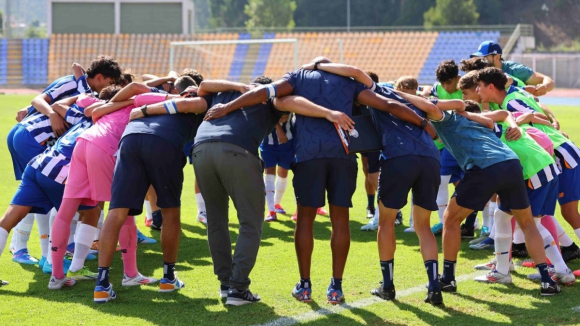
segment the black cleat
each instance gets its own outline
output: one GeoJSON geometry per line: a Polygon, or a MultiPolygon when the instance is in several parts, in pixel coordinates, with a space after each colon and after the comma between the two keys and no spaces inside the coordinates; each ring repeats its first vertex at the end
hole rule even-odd
{"type": "Polygon", "coordinates": [[[563,259],[566,263],[572,260],[574,260],[580,258],[580,249],[574,242],[573,244],[567,247],[561,247],[561,252],[563,259]]]}
{"type": "Polygon", "coordinates": [[[395,286],[393,284],[393,286],[387,289],[386,289],[381,286],[377,288],[370,291],[371,294],[379,297],[385,300],[394,300],[396,296],[395,286]]]}
{"type": "Polygon", "coordinates": [[[541,283],[541,295],[544,296],[552,296],[560,293],[561,291],[561,287],[560,289],[559,285],[554,283],[553,285],[549,283],[541,283]]]}
{"type": "Polygon", "coordinates": [[[427,296],[424,300],[425,303],[431,303],[431,304],[436,306],[444,304],[443,303],[443,299],[441,291],[431,291],[433,292],[428,292],[427,296]]]}
{"type": "Polygon", "coordinates": [[[474,237],[474,229],[473,227],[469,227],[464,224],[462,225],[461,226],[461,238],[464,239],[473,239],[474,237]]]}
{"type": "Polygon", "coordinates": [[[395,226],[400,225],[404,224],[403,223],[403,216],[401,211],[400,209],[397,213],[395,222],[395,226]]]}
{"type": "Polygon", "coordinates": [[[444,283],[441,278],[439,278],[439,282],[441,290],[441,292],[445,292],[456,293],[457,291],[457,284],[455,280],[452,280],[452,281],[448,283],[444,283]]]}
{"type": "Polygon", "coordinates": [[[512,243],[512,257],[521,258],[526,258],[529,256],[525,243],[519,244],[512,243]]]}

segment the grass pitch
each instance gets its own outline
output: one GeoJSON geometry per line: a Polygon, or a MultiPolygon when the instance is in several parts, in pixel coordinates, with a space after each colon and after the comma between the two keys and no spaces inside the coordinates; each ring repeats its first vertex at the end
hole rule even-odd
{"type": "MultiPolygon", "coordinates": [[[[290,214],[279,216],[281,221],[264,225],[262,244],[252,279],[251,289],[263,298],[260,303],[239,307],[227,307],[218,297],[219,284],[214,275],[206,239],[205,227],[195,221],[196,211],[193,184],[193,170],[190,165],[185,168],[185,184],[182,200],[182,236],[177,271],[187,287],[175,293],[158,293],[156,286],[124,288],[120,286],[122,275],[122,264],[119,253],[115,258],[110,277],[119,298],[104,305],[94,305],[92,298],[93,282],[79,282],[74,287],[51,292],[47,288],[49,278],[36,267],[13,263],[7,248],[0,260],[0,278],[10,281],[10,285],[0,288],[1,325],[25,324],[82,325],[143,325],[147,324],[166,325],[188,324],[201,325],[238,325],[270,323],[290,324],[296,321],[312,324],[429,325],[503,324],[531,325],[536,324],[563,325],[580,324],[580,313],[572,309],[579,305],[580,285],[565,287],[561,295],[550,298],[540,297],[538,284],[526,279],[526,274],[535,273],[534,269],[518,268],[513,274],[514,283],[510,285],[485,285],[472,281],[474,265],[492,259],[491,251],[476,251],[468,249],[467,240],[462,244],[457,271],[457,276],[466,275],[456,295],[444,294],[445,308],[436,308],[422,302],[426,291],[420,288],[426,281],[417,236],[402,232],[408,224],[409,206],[403,210],[405,226],[397,227],[397,250],[395,260],[395,283],[399,296],[396,302],[374,302],[369,292],[381,278],[374,232],[361,232],[360,227],[367,223],[364,213],[366,205],[363,173],[359,172],[358,189],[353,199],[354,207],[351,211],[351,248],[343,283],[347,304],[338,309],[326,304],[325,292],[331,277],[330,224],[328,217],[318,216],[315,225],[315,246],[312,266],[313,304],[299,303],[290,296],[291,288],[299,279],[293,241],[294,223],[289,219],[295,208],[290,186],[282,204],[290,214]]],[[[11,160],[5,142],[0,143],[0,206],[4,210],[9,204],[18,184],[14,179],[11,160]]],[[[0,138],[4,139],[13,125],[16,111],[30,103],[31,96],[0,96],[0,138]]],[[[163,274],[160,243],[153,245],[140,245],[138,249],[138,264],[140,273],[160,278],[163,274]]],[[[580,145],[580,126],[575,107],[554,106],[552,109],[573,141],[580,145]]],[[[31,254],[39,258],[38,234],[35,225],[29,244],[31,254]]],[[[230,234],[234,242],[238,234],[236,212],[231,204],[230,234]]],[[[143,227],[143,215],[137,218],[139,228],[147,235],[159,240],[159,233],[143,227]]],[[[571,229],[558,213],[558,217],[575,242],[579,243],[571,229]]],[[[568,264],[573,269],[580,269],[580,260],[568,264]]],[[[97,267],[96,261],[86,263],[94,271],[97,267]]],[[[437,217],[434,213],[431,220],[436,223],[437,217]]]]}

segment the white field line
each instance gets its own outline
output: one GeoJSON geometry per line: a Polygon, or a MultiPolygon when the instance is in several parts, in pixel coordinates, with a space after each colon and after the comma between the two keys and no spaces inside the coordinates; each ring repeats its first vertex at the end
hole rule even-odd
{"type": "MultiPolygon", "coordinates": [[[[324,316],[334,314],[339,314],[345,311],[367,307],[374,304],[386,302],[384,300],[374,296],[373,296],[368,298],[363,299],[350,303],[343,304],[320,309],[292,317],[281,317],[270,322],[260,325],[263,326],[289,326],[304,322],[315,320],[324,316]]],[[[416,293],[427,291],[423,283],[422,285],[417,286],[400,291],[397,291],[396,297],[397,299],[412,295],[416,293]]],[[[484,273],[486,272],[479,271],[468,274],[462,275],[456,278],[457,283],[472,279],[477,276],[486,274],[484,273]]],[[[578,309],[580,312],[580,305],[578,309]]]]}

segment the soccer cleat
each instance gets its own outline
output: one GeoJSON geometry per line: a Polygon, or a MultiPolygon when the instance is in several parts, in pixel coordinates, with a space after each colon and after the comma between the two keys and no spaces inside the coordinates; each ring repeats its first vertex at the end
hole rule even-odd
{"type": "Polygon", "coordinates": [[[260,301],[262,299],[256,294],[252,294],[250,290],[246,289],[241,291],[234,288],[230,288],[227,295],[226,305],[240,306],[260,301]]]}
{"type": "Polygon", "coordinates": [[[0,280],[0,287],[3,286],[8,285],[9,283],[9,282],[4,280],[0,280]]]}
{"type": "Polygon", "coordinates": [[[300,283],[297,283],[295,287],[292,290],[292,296],[299,301],[304,302],[311,302],[312,300],[312,291],[311,287],[306,287],[304,288],[300,287],[300,283]]]}
{"type": "Polygon", "coordinates": [[[331,284],[330,284],[327,291],[327,303],[333,304],[334,305],[342,303],[344,299],[344,295],[341,289],[334,289],[331,284]]]}
{"type": "Polygon", "coordinates": [[[580,249],[574,242],[573,244],[567,247],[561,247],[561,251],[562,257],[565,262],[568,262],[572,260],[580,258],[580,249]]]}
{"type": "MultiPolygon", "coordinates": [[[[536,273],[535,273],[527,275],[527,278],[531,280],[536,280],[541,281],[542,278],[540,273],[538,272],[536,273]]],[[[550,264],[548,264],[548,271],[550,278],[554,278],[552,277],[556,274],[554,266],[550,264]]]]}
{"type": "Polygon", "coordinates": [[[328,213],[323,207],[319,207],[317,210],[317,215],[321,215],[325,216],[329,214],[328,213]]]}
{"type": "Polygon", "coordinates": [[[525,243],[517,244],[513,243],[512,246],[512,257],[519,258],[526,258],[529,256],[525,243]]]}
{"type": "Polygon", "coordinates": [[[272,222],[277,221],[277,217],[276,212],[272,211],[266,216],[265,221],[268,222],[272,222]]]}
{"type": "Polygon", "coordinates": [[[533,268],[537,267],[536,266],[533,260],[531,259],[527,259],[522,262],[522,267],[533,268]]]}
{"type": "Polygon", "coordinates": [[[39,263],[39,261],[35,258],[29,255],[28,249],[24,248],[19,250],[13,254],[12,261],[17,263],[29,265],[35,265],[39,263]]]}
{"type": "Polygon", "coordinates": [[[38,263],[38,267],[41,269],[42,269],[47,260],[47,258],[43,256],[42,256],[38,263]]]}
{"type": "Polygon", "coordinates": [[[207,213],[204,211],[202,211],[198,213],[197,217],[197,221],[203,224],[207,225],[207,213]]]}
{"type": "Polygon", "coordinates": [[[373,207],[367,207],[366,211],[366,215],[367,219],[370,219],[374,217],[375,213],[375,208],[373,207]]]}
{"type": "Polygon", "coordinates": [[[143,275],[139,273],[134,277],[130,277],[125,274],[124,274],[122,282],[122,286],[135,286],[146,285],[155,283],[159,280],[158,279],[150,277],[143,276],[143,275]]]}
{"type": "Polygon", "coordinates": [[[275,204],[275,212],[281,214],[286,214],[286,212],[284,208],[279,204],[275,204]]]}
{"type": "Polygon", "coordinates": [[[473,245],[478,244],[485,240],[489,238],[489,232],[482,232],[479,238],[476,238],[470,241],[469,242],[470,245],[473,245]]]}
{"type": "Polygon", "coordinates": [[[229,290],[229,285],[220,285],[219,297],[222,299],[227,298],[229,290]]]}
{"type": "MultiPolygon", "coordinates": [[[[493,250],[495,242],[493,238],[488,238],[490,237],[483,239],[484,240],[478,243],[469,245],[469,248],[475,250],[493,250]]],[[[480,239],[476,239],[474,240],[478,240],[480,239]]]]}
{"type": "Polygon", "coordinates": [[[480,236],[484,236],[486,233],[489,237],[490,232],[489,228],[486,226],[482,226],[481,231],[481,232],[480,236]]]}
{"type": "MultiPolygon", "coordinates": [[[[474,268],[477,270],[487,270],[491,271],[495,270],[497,262],[496,259],[494,259],[484,264],[480,264],[475,266],[474,268]]],[[[515,266],[513,262],[513,261],[510,260],[509,263],[509,270],[510,272],[515,271],[515,266]]]]}
{"type": "Polygon", "coordinates": [[[498,271],[494,269],[485,275],[475,277],[474,280],[479,282],[492,283],[508,284],[512,283],[512,279],[511,274],[502,274],[498,272],[498,271]]]}
{"type": "Polygon", "coordinates": [[[474,237],[474,228],[467,227],[464,223],[462,226],[461,224],[461,238],[464,239],[473,239],[474,237]]]}
{"type": "Polygon", "coordinates": [[[157,243],[157,240],[150,238],[146,236],[138,229],[137,230],[137,240],[138,244],[153,244],[157,243]]]}
{"type": "Polygon", "coordinates": [[[146,227],[151,227],[152,221],[153,221],[152,219],[148,219],[146,215],[145,218],[144,222],[146,227]]]}
{"type": "Polygon", "coordinates": [[[414,233],[415,231],[414,227],[412,226],[410,227],[405,229],[404,232],[407,233],[414,233]]]}
{"type": "Polygon", "coordinates": [[[403,221],[402,222],[403,217],[402,212],[399,210],[398,210],[395,221],[395,226],[402,225],[403,221]]]}
{"type": "Polygon", "coordinates": [[[575,276],[571,270],[569,269],[565,269],[567,270],[563,273],[555,273],[551,276],[552,280],[558,284],[565,285],[570,285],[576,282],[575,276]]]}
{"type": "Polygon", "coordinates": [[[389,287],[391,288],[385,289],[382,285],[377,288],[370,291],[371,294],[385,300],[395,300],[396,294],[395,286],[389,287]]]}
{"type": "Polygon", "coordinates": [[[83,266],[79,271],[73,272],[69,269],[67,273],[66,272],[66,277],[73,279],[77,281],[86,280],[94,280],[98,277],[98,273],[91,272],[86,266],[83,266]]]}
{"type": "Polygon", "coordinates": [[[374,216],[367,224],[361,227],[361,230],[364,231],[374,231],[378,230],[378,218],[374,218],[374,216]]]}
{"type": "Polygon", "coordinates": [[[175,278],[174,280],[170,280],[166,278],[162,278],[160,281],[159,288],[158,292],[172,292],[176,290],[178,290],[184,287],[186,287],[185,286],[184,282],[183,282],[176,277],[175,278]]]}
{"type": "MultiPolygon", "coordinates": [[[[50,264],[47,262],[45,262],[43,266],[42,271],[45,274],[52,274],[52,264],[50,264]]],[[[64,267],[63,265],[65,274],[67,273],[69,269],[72,262],[71,260],[65,259],[63,261],[64,267]]]]}
{"type": "Polygon", "coordinates": [[[432,291],[427,293],[427,297],[424,300],[425,303],[429,303],[436,306],[444,304],[443,303],[443,299],[441,291],[432,291]]]}
{"type": "Polygon", "coordinates": [[[94,289],[94,303],[105,303],[116,298],[116,294],[113,290],[113,286],[110,283],[108,288],[106,288],[102,286],[96,286],[94,289]]]}
{"type": "Polygon", "coordinates": [[[296,212],[292,215],[291,220],[293,221],[297,221],[297,212],[296,212]]]}
{"type": "Polygon", "coordinates": [[[457,292],[457,285],[456,280],[452,280],[452,281],[448,283],[444,283],[440,277],[439,279],[440,287],[442,292],[448,292],[453,293],[457,292]]]}
{"type": "Polygon", "coordinates": [[[543,283],[542,281],[541,286],[541,295],[544,296],[550,296],[558,294],[562,291],[561,290],[558,284],[553,284],[553,285],[549,283],[543,283]]]}
{"type": "Polygon", "coordinates": [[[438,223],[431,227],[431,228],[432,233],[435,235],[442,235],[443,229],[443,223],[438,223]]]}
{"type": "Polygon", "coordinates": [[[57,290],[62,288],[63,287],[69,287],[73,286],[76,282],[76,280],[72,278],[66,277],[66,276],[61,279],[57,279],[55,276],[51,276],[48,286],[49,289],[53,290],[57,290]]]}

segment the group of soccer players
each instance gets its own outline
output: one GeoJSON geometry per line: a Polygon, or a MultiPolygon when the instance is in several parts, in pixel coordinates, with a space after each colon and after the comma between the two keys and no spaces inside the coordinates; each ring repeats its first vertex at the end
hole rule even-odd
{"type": "Polygon", "coordinates": [[[148,210],[146,222],[153,229],[162,229],[163,276],[159,281],[159,292],[171,292],[185,287],[175,271],[181,231],[179,207],[187,155],[195,170],[199,221],[207,224],[208,242],[221,297],[230,305],[243,305],[261,300],[248,287],[259,249],[263,223],[277,221],[277,213],[286,213],[280,204],[287,185],[288,169],[294,171],[293,186],[297,205],[295,239],[300,279],[290,292],[298,301],[312,302],[311,264],[314,220],[328,197],[331,225],[332,277],[326,292],[329,304],[343,303],[342,278],[350,246],[349,212],[356,186],[357,169],[356,154],[349,152],[336,130],[341,128],[354,137],[358,132],[352,118],[362,105],[370,115],[381,142],[380,152],[367,153],[363,161],[367,182],[369,230],[376,229],[382,284],[370,293],[388,301],[396,298],[394,282],[395,226],[400,224],[400,211],[407,203],[408,192],[412,191],[412,231],[417,233],[428,278],[426,303],[443,305],[442,292],[457,292],[455,269],[461,238],[473,238],[478,210],[483,212],[482,235],[473,246],[495,246],[495,259],[476,267],[490,272],[475,280],[491,283],[511,283],[512,247],[522,243],[539,273],[528,277],[541,280],[541,295],[560,294],[560,284],[572,284],[576,278],[565,262],[580,257],[580,251],[553,216],[558,200],[562,214],[580,238],[580,194],[580,149],[561,132],[555,116],[537,99],[555,86],[551,79],[524,66],[503,60],[499,44],[484,41],[471,59],[462,61],[463,78],[455,61],[443,61],[436,72],[438,83],[420,90],[416,79],[404,76],[391,83],[379,83],[378,75],[320,57],[276,81],[263,76],[256,77],[250,85],[221,80],[206,80],[192,68],[166,77],[143,75],[144,83],[138,83],[110,57],[100,56],[85,69],[73,64],[73,75],[58,79],[21,112],[8,138],[16,179],[22,181],[0,223],[0,255],[13,228],[13,261],[37,264],[51,275],[48,288],[56,290],[84,279],[96,280],[93,302],[104,303],[116,298],[108,273],[118,242],[124,261],[123,287],[156,283],[158,279],[139,274],[136,257],[137,243],[155,242],[138,232],[134,216],[148,210]],[[34,218],[36,214],[43,255],[39,262],[30,256],[25,244],[34,218]],[[232,254],[228,227],[228,202],[231,198],[237,211],[241,229],[232,254]],[[443,234],[443,273],[439,275],[437,234],[443,234]],[[91,273],[83,263],[98,253],[98,273],[91,273]],[[439,223],[431,227],[431,211],[439,212],[439,223]],[[455,193],[449,198],[448,184],[455,183],[455,193]],[[104,219],[103,202],[109,202],[109,212],[104,219]],[[69,250],[73,259],[64,258],[69,250]]]}

